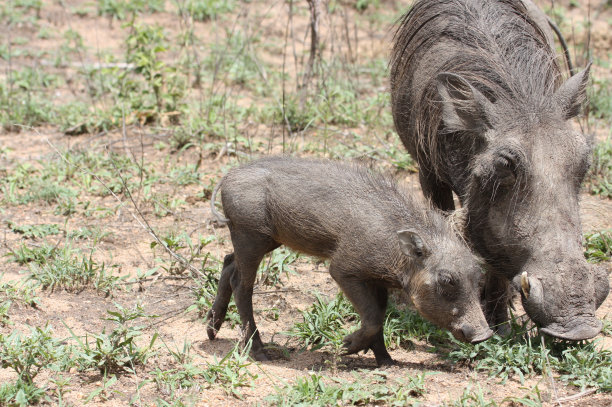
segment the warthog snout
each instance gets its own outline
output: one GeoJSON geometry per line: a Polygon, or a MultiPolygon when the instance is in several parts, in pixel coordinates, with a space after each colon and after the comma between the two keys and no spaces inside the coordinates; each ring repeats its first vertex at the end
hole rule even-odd
{"type": "Polygon", "coordinates": [[[594,337],[602,330],[602,323],[593,316],[589,318],[574,318],[562,324],[552,323],[547,326],[540,328],[540,331],[548,335],[561,339],[575,341],[589,339],[594,337]]]}
{"type": "Polygon", "coordinates": [[[460,339],[474,344],[482,342],[488,339],[493,335],[493,331],[487,327],[485,329],[481,329],[477,331],[472,325],[467,324],[463,324],[460,330],[464,338],[460,339]]]}
{"type": "Polygon", "coordinates": [[[486,320],[480,320],[476,323],[472,322],[470,318],[467,318],[468,322],[460,322],[451,329],[453,336],[458,340],[469,343],[476,344],[484,341],[490,338],[494,333],[489,327],[486,322],[486,320]]]}
{"type": "Polygon", "coordinates": [[[529,314],[532,320],[538,324],[541,332],[560,339],[576,341],[589,339],[594,337],[602,330],[602,323],[596,318],[594,313],[598,299],[594,298],[597,294],[597,290],[593,290],[592,301],[581,303],[576,303],[575,299],[588,297],[584,294],[579,297],[570,295],[571,287],[564,291],[555,290],[556,286],[544,285],[540,278],[530,276],[526,271],[514,278],[514,285],[521,293],[523,307],[529,314]],[[567,303],[571,305],[571,312],[568,312],[567,303]],[[559,304],[567,304],[562,309],[559,304]]]}

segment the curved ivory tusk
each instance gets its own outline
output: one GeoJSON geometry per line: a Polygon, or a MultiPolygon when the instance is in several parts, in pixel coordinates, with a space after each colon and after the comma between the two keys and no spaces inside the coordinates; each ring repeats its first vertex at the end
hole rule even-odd
{"type": "Polygon", "coordinates": [[[523,271],[521,275],[521,288],[524,295],[526,299],[529,297],[530,290],[530,286],[527,273],[526,271],[523,271]]]}

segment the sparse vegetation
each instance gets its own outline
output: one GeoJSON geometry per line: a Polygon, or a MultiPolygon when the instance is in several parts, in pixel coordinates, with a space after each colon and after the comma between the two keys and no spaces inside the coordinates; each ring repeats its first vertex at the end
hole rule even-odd
{"type": "MultiPolygon", "coordinates": [[[[71,1],[11,0],[0,2],[0,372],[0,406],[75,405],[98,401],[116,404],[183,406],[206,402],[285,405],[410,405],[439,403],[441,399],[430,390],[430,374],[437,374],[435,388],[449,384],[459,396],[469,375],[471,384],[457,400],[442,398],[448,406],[540,405],[550,398],[549,376],[568,394],[584,390],[611,393],[610,348],[598,341],[572,344],[544,339],[529,325],[515,324],[513,335],[474,345],[461,344],[402,304],[390,300],[384,325],[385,342],[395,359],[409,362],[389,371],[357,370],[374,362],[372,354],[342,357],[342,338],[359,327],[359,318],[343,295],[328,296],[338,289],[323,268],[287,248],[279,248],[262,260],[258,272],[253,305],[265,343],[286,339],[286,343],[268,350],[277,360],[255,364],[244,349],[236,304],[230,301],[222,336],[209,343],[203,320],[215,298],[223,256],[232,251],[228,229],[209,220],[208,204],[214,187],[227,169],[266,154],[283,154],[354,160],[416,183],[416,164],[393,132],[387,71],[390,28],[406,5],[369,0],[319,2],[318,42],[311,44],[311,8],[316,2],[281,2],[202,0],[115,0],[71,1]],[[493,391],[481,380],[488,375],[505,382],[506,392],[493,391]],[[529,377],[538,384],[526,389],[518,382],[529,377]]],[[[595,135],[592,164],[582,191],[612,199],[612,144],[608,133],[612,115],[608,53],[580,3],[571,1],[548,11],[567,36],[578,64],[593,59],[586,129],[595,135]]],[[[584,236],[585,257],[599,267],[610,266],[612,241],[606,209],[597,209],[603,224],[584,236]]],[[[610,18],[610,1],[602,1],[592,19],[610,18]]],[[[603,337],[612,335],[610,316],[604,317],[603,337]]]]}
{"type": "Polygon", "coordinates": [[[601,231],[584,234],[585,242],[584,244],[585,248],[585,256],[589,262],[596,263],[608,261],[612,258],[612,230],[605,230],[601,231]]]}
{"type": "Polygon", "coordinates": [[[260,265],[258,270],[259,278],[259,284],[274,286],[282,286],[281,276],[284,274],[295,273],[295,271],[290,267],[300,256],[299,254],[283,247],[272,252],[266,256],[260,265]]]}
{"type": "Polygon", "coordinates": [[[267,398],[271,405],[282,406],[308,405],[313,406],[344,405],[401,405],[406,406],[419,404],[418,398],[426,392],[424,384],[426,374],[421,374],[417,376],[410,376],[406,379],[400,380],[389,380],[386,373],[382,371],[375,371],[371,373],[364,372],[358,373],[354,371],[350,380],[340,380],[327,377],[314,373],[302,378],[298,378],[294,384],[282,388],[274,395],[267,398]]]}
{"type": "Polygon", "coordinates": [[[30,279],[38,282],[43,289],[49,289],[52,291],[56,289],[64,289],[68,291],[79,291],[84,289],[89,286],[101,292],[109,293],[116,289],[117,283],[122,279],[112,273],[113,266],[107,268],[105,264],[97,262],[93,257],[93,251],[88,254],[83,254],[68,243],[62,248],[54,252],[54,255],[45,262],[41,264],[34,262],[30,262],[30,279]]]}
{"type": "Polygon", "coordinates": [[[51,235],[56,235],[60,233],[59,228],[57,224],[26,225],[16,225],[9,221],[8,226],[13,232],[21,234],[25,238],[40,238],[45,237],[51,235]]]}
{"type": "Polygon", "coordinates": [[[600,195],[604,197],[612,198],[612,139],[607,139],[606,141],[596,144],[593,151],[593,161],[586,179],[586,186],[590,193],[600,195]]]}
{"type": "Polygon", "coordinates": [[[486,371],[489,375],[497,377],[504,383],[511,376],[517,377],[522,384],[526,378],[537,374],[550,375],[560,373],[560,379],[580,388],[593,387],[601,391],[609,391],[612,384],[612,367],[609,363],[612,358],[612,351],[598,347],[597,342],[575,343],[556,340],[542,336],[533,328],[528,328],[528,323],[518,324],[514,323],[512,327],[512,335],[503,338],[498,336],[477,345],[466,344],[456,341],[456,349],[451,351],[448,356],[453,362],[462,362],[473,365],[475,369],[486,371]]]}
{"type": "Polygon", "coordinates": [[[608,121],[612,120],[612,92],[611,88],[612,82],[610,78],[595,78],[593,81],[593,89],[590,96],[590,113],[599,119],[604,119],[608,121]]]}
{"type": "Polygon", "coordinates": [[[134,372],[136,367],[144,365],[154,353],[153,347],[158,336],[156,332],[146,346],[139,346],[137,342],[141,340],[143,325],[134,325],[134,321],[143,318],[150,318],[155,316],[147,315],[140,304],[129,309],[116,304],[116,310],[107,311],[108,315],[105,319],[113,323],[113,328],[108,334],[105,328],[98,334],[87,334],[83,337],[78,337],[72,333],[73,339],[78,343],[77,364],[83,371],[91,368],[98,369],[106,378],[111,374],[126,372],[134,372]]]}
{"type": "Polygon", "coordinates": [[[8,334],[0,334],[0,366],[14,371],[18,376],[14,382],[6,382],[0,385],[0,403],[4,405],[27,405],[36,404],[45,397],[46,388],[34,383],[34,379],[44,368],[59,371],[66,369],[66,364],[70,359],[70,350],[53,336],[53,332],[49,327],[37,328],[32,327],[28,336],[16,330],[8,334]]]}
{"type": "Polygon", "coordinates": [[[327,346],[337,350],[342,346],[342,340],[350,331],[351,327],[347,326],[348,322],[356,323],[358,319],[358,315],[350,303],[341,292],[334,299],[328,301],[319,295],[315,295],[315,300],[312,306],[308,309],[302,312],[303,321],[295,323],[289,335],[296,337],[305,347],[310,347],[313,349],[318,349],[327,346]]]}

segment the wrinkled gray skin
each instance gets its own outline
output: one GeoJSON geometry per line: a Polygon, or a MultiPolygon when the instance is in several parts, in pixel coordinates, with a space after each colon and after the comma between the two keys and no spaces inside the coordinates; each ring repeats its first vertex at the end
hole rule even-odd
{"type": "Polygon", "coordinates": [[[583,340],[597,335],[602,326],[594,312],[610,291],[606,271],[589,267],[583,256],[578,200],[580,185],[590,164],[591,141],[571,127],[571,119],[577,115],[584,100],[589,68],[564,81],[551,44],[550,28],[531,7],[528,11],[521,0],[492,1],[484,0],[417,1],[401,21],[396,34],[390,65],[393,117],[401,140],[420,165],[420,181],[425,194],[442,210],[454,210],[452,191],[456,193],[467,212],[465,230],[471,244],[490,266],[483,296],[485,314],[491,326],[498,326],[507,320],[507,293],[510,280],[521,290],[523,306],[530,317],[547,334],[569,340],[583,340]]]}
{"type": "Polygon", "coordinates": [[[387,288],[401,288],[409,295],[420,314],[437,325],[450,330],[457,339],[470,342],[480,342],[492,336],[479,304],[478,287],[482,274],[478,262],[466,245],[454,232],[440,213],[401,194],[393,180],[372,173],[365,168],[332,162],[276,157],[252,162],[231,170],[220,183],[225,219],[214,209],[214,193],[210,203],[213,213],[229,226],[234,252],[226,256],[215,302],[208,314],[208,337],[213,340],[223,323],[232,292],[241,318],[246,340],[252,337],[252,351],[256,360],[268,360],[254,321],[252,303],[253,287],[258,266],[265,254],[282,245],[307,254],[330,260],[329,272],[361,316],[361,328],[343,339],[347,355],[372,348],[378,365],[392,364],[392,360],[385,347],[383,337],[383,323],[387,302],[387,288]]]}

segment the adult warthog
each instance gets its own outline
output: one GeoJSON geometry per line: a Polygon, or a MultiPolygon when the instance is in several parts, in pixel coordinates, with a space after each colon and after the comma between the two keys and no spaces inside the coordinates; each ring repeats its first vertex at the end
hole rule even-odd
{"type": "Polygon", "coordinates": [[[466,212],[465,231],[473,247],[486,259],[491,268],[483,293],[485,312],[490,325],[496,326],[507,320],[507,293],[510,280],[520,289],[525,310],[544,332],[556,337],[572,340],[590,339],[602,329],[594,313],[610,291],[607,273],[590,268],[583,255],[578,200],[580,185],[589,167],[591,140],[575,130],[570,121],[577,115],[586,96],[589,68],[564,81],[550,40],[552,34],[537,8],[527,0],[422,0],[417,2],[399,23],[391,58],[391,91],[394,122],[401,139],[420,166],[420,180],[424,193],[442,210],[454,209],[452,191],[457,194],[466,212]]]}

